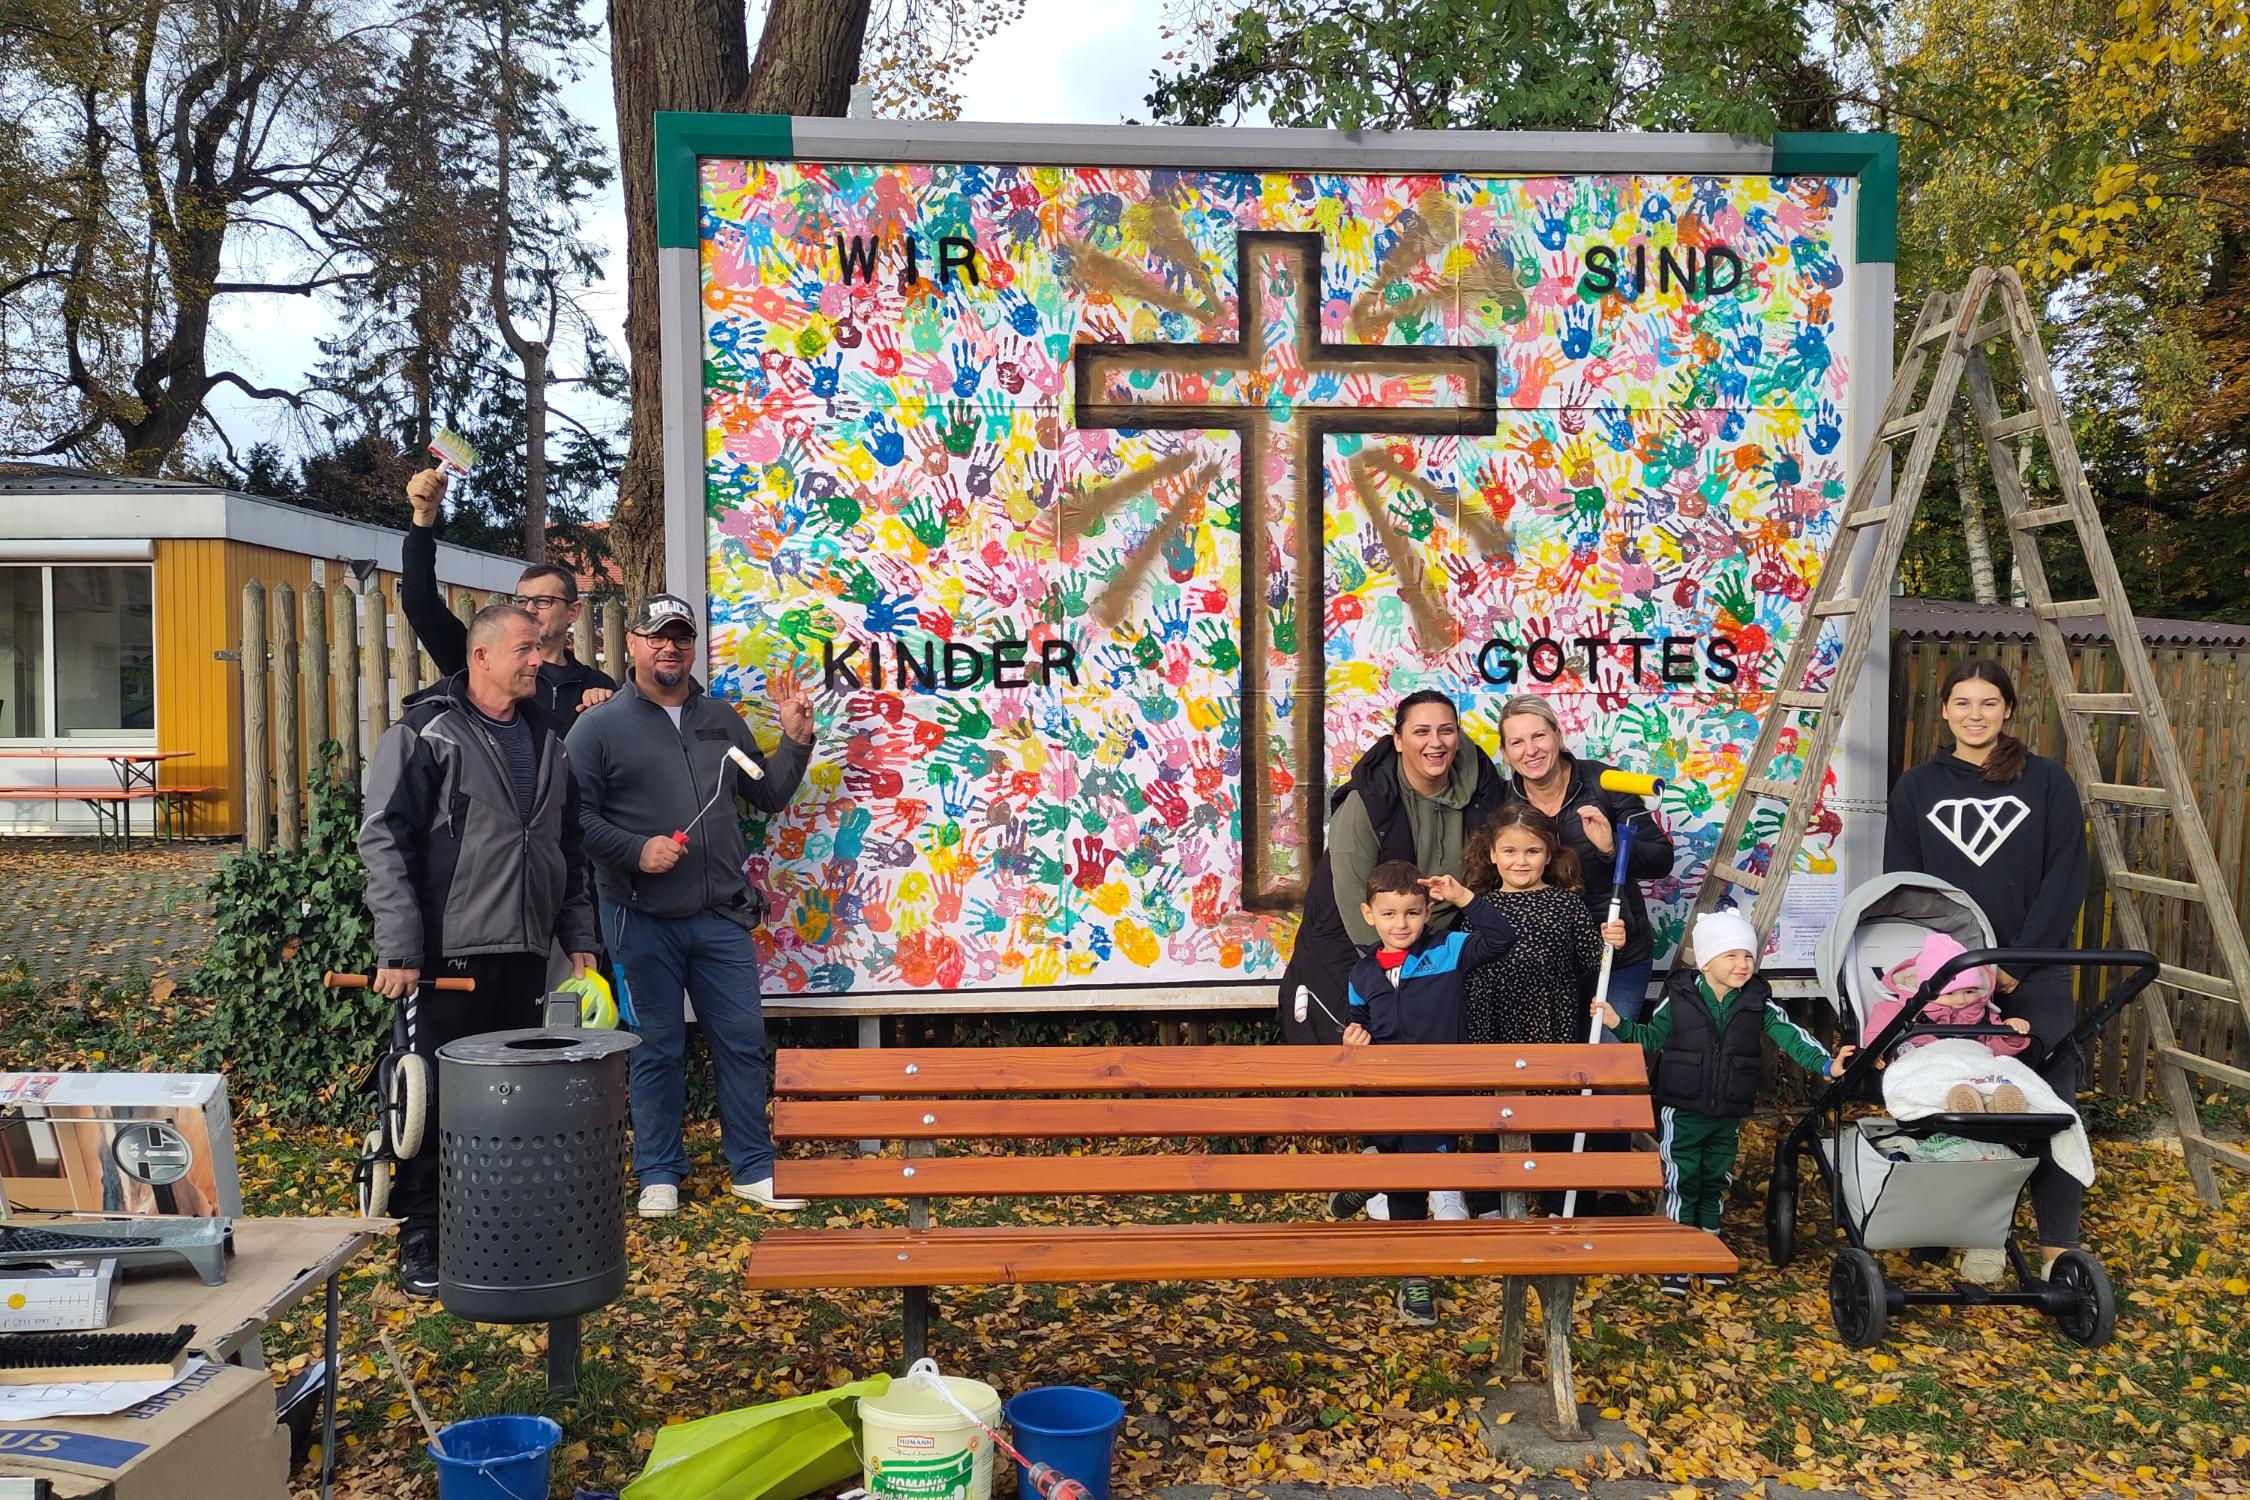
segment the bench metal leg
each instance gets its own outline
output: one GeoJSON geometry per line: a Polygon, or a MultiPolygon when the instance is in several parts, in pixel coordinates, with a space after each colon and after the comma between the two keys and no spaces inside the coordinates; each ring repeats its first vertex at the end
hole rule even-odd
{"type": "Polygon", "coordinates": [[[927,1356],[929,1301],[928,1289],[923,1287],[908,1287],[903,1289],[902,1338],[904,1362],[909,1365],[927,1356]]]}
{"type": "Polygon", "coordinates": [[[581,1339],[581,1320],[575,1316],[548,1322],[547,1372],[550,1398],[568,1398],[576,1393],[580,1371],[581,1339]]]}
{"type": "Polygon", "coordinates": [[[1538,1277],[1547,1349],[1547,1370],[1554,1411],[1552,1420],[1546,1425],[1551,1435],[1561,1441],[1588,1441],[1588,1436],[1579,1421],[1570,1346],[1575,1286],[1575,1277],[1538,1277]]]}
{"type": "MultiPolygon", "coordinates": [[[[874,1015],[860,1017],[857,1024],[858,1046],[864,1050],[879,1050],[882,1045],[882,1017],[874,1015]]],[[[861,1155],[875,1155],[880,1153],[883,1142],[879,1139],[863,1139],[857,1144],[861,1155]]],[[[862,1102],[872,1102],[881,1096],[867,1095],[861,1097],[862,1102]]]]}

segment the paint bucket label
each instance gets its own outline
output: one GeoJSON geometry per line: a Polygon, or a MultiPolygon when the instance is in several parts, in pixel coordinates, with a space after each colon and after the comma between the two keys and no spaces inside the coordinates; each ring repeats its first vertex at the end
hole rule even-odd
{"type": "Polygon", "coordinates": [[[966,1450],[942,1457],[927,1459],[895,1459],[875,1461],[868,1466],[867,1477],[869,1493],[879,1500],[968,1500],[976,1465],[976,1453],[966,1450]]]}

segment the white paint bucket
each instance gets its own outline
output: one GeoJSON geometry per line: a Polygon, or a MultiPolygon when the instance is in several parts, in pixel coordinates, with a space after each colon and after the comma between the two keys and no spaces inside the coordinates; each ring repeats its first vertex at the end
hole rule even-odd
{"type": "MultiPolygon", "coordinates": [[[[861,1397],[856,1404],[862,1427],[863,1480],[873,1500],[991,1500],[993,1455],[991,1440],[936,1393],[918,1382],[898,1380],[883,1395],[861,1397]]],[[[1002,1403],[994,1387],[962,1377],[944,1377],[947,1390],[988,1428],[998,1426],[1002,1403]]]]}

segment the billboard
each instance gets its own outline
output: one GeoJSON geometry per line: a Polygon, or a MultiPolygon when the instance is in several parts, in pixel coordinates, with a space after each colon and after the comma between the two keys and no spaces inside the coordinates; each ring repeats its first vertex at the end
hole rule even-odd
{"type": "MultiPolygon", "coordinates": [[[[1329,136],[1313,132],[1084,130],[675,117],[666,164],[669,393],[688,439],[673,458],[676,587],[707,602],[712,689],[754,706],[775,673],[804,678],[822,709],[817,766],[787,815],[753,831],[752,874],[775,906],[764,942],[767,994],[1243,987],[1278,977],[1320,846],[1330,792],[1408,691],[1447,691],[1473,739],[1496,751],[1498,704],[1518,691],[1549,697],[1575,749],[1668,779],[1660,813],[1682,851],[1673,879],[1654,888],[1660,949],[1677,937],[1842,507],[1852,459],[1888,378],[1889,267],[1865,257],[1869,190],[1844,137],[1795,168],[1769,148],[1701,137],[1329,136]]],[[[1804,855],[1788,959],[1850,866],[1851,760],[1804,855]]],[[[1880,778],[1882,721],[1861,703],[1851,733],[1880,778]]]]}

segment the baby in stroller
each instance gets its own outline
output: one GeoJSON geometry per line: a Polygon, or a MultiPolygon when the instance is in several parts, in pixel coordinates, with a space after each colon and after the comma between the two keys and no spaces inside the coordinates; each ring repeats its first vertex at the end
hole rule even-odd
{"type": "MultiPolygon", "coordinates": [[[[1919,1024],[1935,1027],[2005,1027],[2008,1034],[1995,1031],[1972,1039],[1997,1057],[2019,1057],[2030,1045],[2028,1020],[2003,1017],[1995,1000],[1996,981],[1994,968],[1982,964],[1956,973],[1919,1011],[1919,1024]]],[[[1880,1036],[1921,986],[1923,976],[1933,976],[1967,950],[1945,931],[1929,931],[1915,956],[1894,965],[1879,976],[1882,995],[1869,1009],[1863,1035],[1880,1036]]],[[[2027,1099],[2020,1086],[2003,1080],[1985,1091],[1966,1080],[1950,1088],[1945,1102],[1948,1113],[1992,1112],[2018,1114],[2027,1110],[2027,1099]]],[[[1917,1049],[1935,1040],[1930,1035],[1909,1036],[1900,1046],[1917,1049]]]]}

